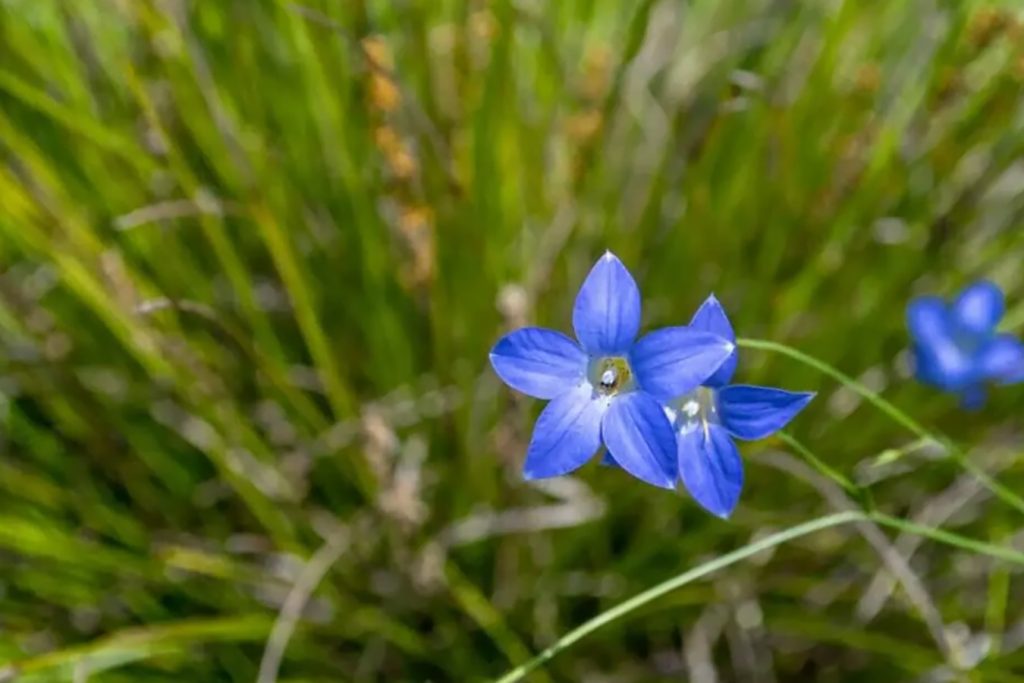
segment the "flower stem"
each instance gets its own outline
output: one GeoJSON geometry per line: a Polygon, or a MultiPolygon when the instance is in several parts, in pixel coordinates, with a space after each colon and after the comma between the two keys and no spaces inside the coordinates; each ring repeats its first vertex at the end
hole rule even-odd
{"type": "Polygon", "coordinates": [[[1024,514],[1024,499],[993,478],[977,465],[970,461],[965,452],[950,439],[938,433],[929,431],[914,419],[877,393],[827,363],[794,348],[775,342],[764,340],[741,338],[737,342],[739,347],[771,351],[784,355],[815,369],[839,382],[862,397],[895,422],[920,438],[928,440],[942,446],[957,464],[970,474],[984,487],[1001,500],[1018,511],[1024,514]]]}
{"type": "Polygon", "coordinates": [[[817,518],[778,532],[700,565],[669,579],[611,608],[567,633],[552,645],[531,659],[505,674],[493,683],[515,683],[580,640],[604,626],[689,583],[761,552],[802,536],[827,528],[866,519],[866,514],[850,511],[817,518]]]}
{"type": "Polygon", "coordinates": [[[690,583],[766,550],[806,535],[828,528],[856,522],[871,521],[877,524],[920,536],[961,549],[1024,566],[1024,553],[1015,550],[966,537],[947,531],[919,524],[878,512],[845,511],[813,519],[768,536],[704,563],[664,581],[600,614],[567,633],[539,654],[500,677],[493,683],[516,683],[556,656],[595,631],[658,599],[690,583]]]}

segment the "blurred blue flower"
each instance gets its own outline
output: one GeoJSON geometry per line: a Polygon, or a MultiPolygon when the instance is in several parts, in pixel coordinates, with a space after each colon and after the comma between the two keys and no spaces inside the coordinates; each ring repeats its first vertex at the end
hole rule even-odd
{"type": "MultiPolygon", "coordinates": [[[[815,395],[810,392],[791,392],[774,388],[745,385],[729,385],[737,367],[738,353],[734,350],[729,359],[700,387],[669,402],[666,410],[677,432],[677,457],[679,478],[698,503],[713,514],[724,518],[729,516],[737,504],[743,483],[743,466],[734,438],[749,440],[761,439],[781,429],[799,413],[815,395]]],[[[710,332],[735,342],[736,337],[728,317],[713,294],[704,302],[691,321],[691,328],[710,332]]]]}
{"type": "Polygon", "coordinates": [[[632,276],[618,258],[607,251],[594,266],[577,294],[572,321],[579,343],[556,331],[539,328],[523,328],[504,336],[494,347],[489,357],[497,374],[509,386],[531,396],[551,400],[538,417],[526,457],[523,474],[526,479],[560,476],[579,468],[604,444],[617,462],[631,475],[656,486],[673,489],[676,481],[676,446],[671,424],[660,402],[693,390],[715,372],[734,350],[734,342],[708,332],[682,327],[664,328],[636,340],[641,318],[640,293],[632,276]]]}
{"type": "Polygon", "coordinates": [[[921,382],[959,395],[965,408],[978,408],[985,402],[985,383],[1011,384],[1024,381],[1024,344],[1014,335],[997,332],[997,327],[1005,308],[1003,292],[995,283],[982,280],[967,286],[950,304],[937,296],[922,296],[911,301],[907,310],[907,322],[913,341],[913,353],[916,377],[921,382]]]}

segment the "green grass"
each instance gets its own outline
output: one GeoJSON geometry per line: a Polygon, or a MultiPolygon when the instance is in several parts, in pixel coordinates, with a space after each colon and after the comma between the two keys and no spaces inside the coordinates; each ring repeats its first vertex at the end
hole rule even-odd
{"type": "MultiPolygon", "coordinates": [[[[1023,390],[1005,387],[977,414],[906,379],[904,305],[915,293],[949,293],[977,276],[995,279],[1008,293],[1007,329],[1024,332],[1024,18],[1012,2],[568,1],[564,2],[192,0],[0,0],[0,673],[23,671],[19,681],[255,681],[279,610],[295,590],[312,595],[285,645],[279,682],[494,680],[591,618],[641,591],[780,530],[836,511],[820,489],[762,461],[769,451],[812,452],[859,501],[887,514],[1006,548],[1024,520],[1012,501],[1024,488],[1023,390]],[[740,380],[820,392],[786,437],[748,445],[747,485],[737,514],[727,523],[707,515],[685,496],[656,491],[597,465],[545,489],[524,483],[517,474],[539,403],[513,394],[488,370],[487,350],[506,329],[528,323],[568,329],[575,288],[604,249],[616,251],[642,284],[645,327],[684,323],[711,290],[724,302],[740,335],[788,345],[861,382],[867,394],[837,383],[837,376],[765,348],[743,348],[740,380]],[[350,543],[311,586],[297,586],[304,564],[342,531],[350,543]],[[964,457],[939,458],[921,434],[938,434],[964,457]],[[965,466],[996,479],[998,496],[974,487],[965,466]]],[[[870,616],[858,605],[884,563],[862,535],[847,525],[809,535],[689,584],[561,653],[528,681],[700,681],[687,662],[712,661],[722,681],[904,680],[943,665],[944,658],[912,601],[900,587],[870,616]]],[[[924,541],[909,564],[947,628],[995,643],[963,680],[1024,680],[1020,571],[979,551],[924,541]]]]}

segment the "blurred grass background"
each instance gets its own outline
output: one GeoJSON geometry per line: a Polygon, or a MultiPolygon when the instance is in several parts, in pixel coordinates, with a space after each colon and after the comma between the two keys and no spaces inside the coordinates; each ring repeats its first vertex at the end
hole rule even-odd
{"type": "MultiPolygon", "coordinates": [[[[634,271],[645,296],[645,326],[684,323],[711,290],[723,301],[741,335],[785,342],[835,365],[966,447],[972,461],[1018,492],[1024,483],[1021,389],[1002,389],[979,414],[908,381],[903,305],[918,292],[948,293],[976,276],[993,278],[1009,292],[1008,330],[1024,328],[1024,16],[1014,3],[941,0],[890,2],[751,0],[532,1],[414,0],[0,0],[0,681],[229,681],[473,681],[495,676],[598,611],[699,562],[846,503],[778,440],[745,445],[748,483],[738,512],[728,523],[704,514],[693,502],[592,465],[575,476],[532,485],[518,475],[538,403],[512,394],[490,373],[485,355],[500,333],[528,323],[568,330],[574,293],[594,260],[609,247],[634,271]]],[[[890,533],[889,552],[906,558],[945,634],[945,656],[914,601],[890,579],[877,548],[845,526],[804,539],[690,587],[585,641],[532,677],[531,682],[1024,680],[1024,581],[1010,566],[890,533]]],[[[820,392],[792,432],[833,467],[866,487],[881,510],[1002,544],[1024,544],[1019,517],[950,462],[825,377],[784,357],[745,350],[738,380],[820,392]]]]}

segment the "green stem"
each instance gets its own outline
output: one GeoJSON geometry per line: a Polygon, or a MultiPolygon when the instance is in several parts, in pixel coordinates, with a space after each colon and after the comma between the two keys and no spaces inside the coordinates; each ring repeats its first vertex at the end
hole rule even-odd
{"type": "Polygon", "coordinates": [[[816,470],[834,482],[850,495],[859,500],[863,497],[863,490],[849,479],[823,461],[801,443],[785,431],[779,431],[776,436],[799,454],[816,470]]]}
{"type": "Polygon", "coordinates": [[[880,525],[889,527],[904,532],[930,539],[934,541],[1015,564],[1024,565],[1024,552],[974,539],[941,529],[923,525],[879,512],[872,512],[867,516],[870,520],[880,525]]]}
{"type": "Polygon", "coordinates": [[[561,637],[558,641],[528,661],[499,678],[494,683],[513,683],[520,680],[567,648],[604,626],[689,583],[761,552],[802,536],[827,528],[857,521],[863,521],[868,517],[862,513],[850,511],[830,515],[812,520],[771,535],[707,562],[663,582],[637,595],[602,613],[561,637]]]}
{"type": "Polygon", "coordinates": [[[983,486],[1001,500],[1024,514],[1024,500],[1002,484],[991,477],[982,469],[968,459],[966,454],[948,438],[927,429],[911,417],[884,398],[861,383],[822,361],[798,350],[772,341],[741,338],[736,341],[740,347],[770,351],[787,356],[819,371],[855,392],[895,422],[919,437],[939,444],[946,450],[957,464],[970,474],[983,486]]]}
{"type": "Polygon", "coordinates": [[[493,683],[516,683],[559,654],[595,631],[658,599],[690,583],[766,550],[803,536],[828,528],[855,522],[871,521],[877,524],[930,539],[948,545],[1024,566],[1024,553],[1015,550],[976,540],[943,530],[925,526],[882,513],[866,513],[858,511],[846,511],[810,520],[766,537],[679,574],[631,598],[600,614],[569,632],[536,656],[497,679],[493,683]]]}

